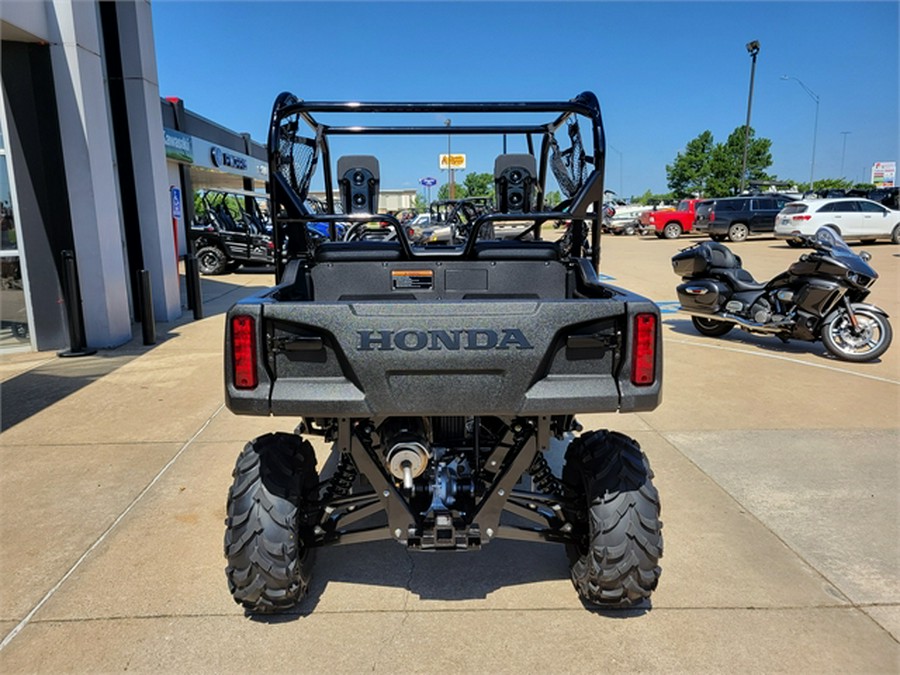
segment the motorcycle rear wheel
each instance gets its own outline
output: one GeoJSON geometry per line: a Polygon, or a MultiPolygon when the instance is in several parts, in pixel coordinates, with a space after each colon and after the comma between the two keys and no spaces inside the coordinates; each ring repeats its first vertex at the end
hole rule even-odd
{"type": "Polygon", "coordinates": [[[822,328],[821,340],[831,354],[840,359],[853,362],[863,362],[876,359],[888,349],[892,341],[892,329],[887,317],[882,314],[868,310],[854,307],[854,314],[860,329],[858,334],[854,333],[852,323],[846,311],[842,311],[836,318],[822,328]]]}
{"type": "Polygon", "coordinates": [[[712,337],[721,337],[731,331],[734,326],[733,323],[710,318],[692,316],[691,320],[694,327],[698,332],[705,336],[712,337]]]}

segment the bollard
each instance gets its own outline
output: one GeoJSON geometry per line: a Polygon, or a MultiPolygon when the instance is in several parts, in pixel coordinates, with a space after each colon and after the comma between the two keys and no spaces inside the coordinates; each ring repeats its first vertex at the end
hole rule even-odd
{"type": "Polygon", "coordinates": [[[193,312],[194,320],[203,319],[202,292],[197,263],[196,256],[190,253],[185,256],[185,271],[188,306],[193,312]]]}
{"type": "Polygon", "coordinates": [[[82,312],[82,305],[75,258],[73,251],[65,250],[61,252],[63,272],[62,283],[63,299],[67,320],[70,345],[69,349],[57,353],[59,357],[74,357],[91,355],[95,354],[97,350],[87,348],[82,312]]]}
{"type": "Polygon", "coordinates": [[[143,269],[138,271],[139,283],[140,315],[140,319],[142,326],[143,345],[152,345],[156,343],[156,333],[150,274],[148,270],[143,269]]]}

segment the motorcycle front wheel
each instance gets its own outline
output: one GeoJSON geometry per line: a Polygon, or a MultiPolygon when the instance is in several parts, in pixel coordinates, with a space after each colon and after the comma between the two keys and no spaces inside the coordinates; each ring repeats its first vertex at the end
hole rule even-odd
{"type": "Polygon", "coordinates": [[[837,317],[823,327],[821,338],[827,350],[836,357],[847,361],[862,362],[873,360],[882,355],[890,346],[892,339],[892,329],[885,315],[865,309],[853,308],[854,314],[859,330],[854,330],[850,317],[846,311],[842,311],[837,317]]]}
{"type": "Polygon", "coordinates": [[[719,337],[723,336],[732,330],[734,324],[730,322],[709,318],[692,316],[691,319],[693,325],[698,332],[705,336],[712,337],[719,337]]]}

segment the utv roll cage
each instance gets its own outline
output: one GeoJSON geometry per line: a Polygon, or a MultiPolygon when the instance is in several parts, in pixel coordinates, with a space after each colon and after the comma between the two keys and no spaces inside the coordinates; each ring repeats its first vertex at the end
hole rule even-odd
{"type": "Polygon", "coordinates": [[[259,200],[268,200],[268,195],[239,189],[203,188],[196,190],[195,195],[200,207],[196,219],[196,226],[202,226],[209,223],[224,231],[248,231],[255,234],[264,234],[266,230],[266,219],[259,204],[259,200]]]}
{"type": "Polygon", "coordinates": [[[276,260],[276,280],[280,280],[288,260],[312,257],[315,244],[308,236],[305,224],[312,221],[328,223],[331,241],[338,241],[337,225],[378,222],[394,228],[402,259],[446,257],[468,259],[475,256],[475,243],[482,228],[491,232],[493,225],[512,222],[531,224],[517,237],[525,246],[527,240],[539,240],[542,223],[562,219],[573,220],[571,256],[580,257],[589,249],[594,270],[600,267],[600,222],[606,149],[599,99],[591,92],[584,92],[569,101],[532,102],[442,103],[409,102],[371,103],[306,102],[285,91],[278,96],[273,107],[268,139],[270,190],[276,251],[285,251],[285,258],[276,260]],[[453,136],[482,135],[504,136],[524,136],[528,154],[499,156],[494,167],[497,188],[508,185],[508,172],[521,164],[534,165],[536,175],[530,177],[526,166],[526,191],[504,199],[502,194],[496,199],[497,211],[478,216],[464,244],[454,247],[414,248],[396,217],[377,213],[378,161],[369,155],[340,158],[336,175],[329,141],[336,136],[388,136],[411,135],[453,136]],[[514,115],[544,113],[551,117],[544,123],[488,125],[479,122],[448,125],[438,122],[442,116],[485,113],[514,115]],[[371,115],[380,121],[389,113],[405,118],[416,113],[428,124],[404,125],[333,125],[320,122],[316,115],[371,115]],[[321,160],[325,194],[325,213],[312,213],[306,204],[311,182],[321,160]],[[552,210],[546,210],[544,202],[550,170],[566,199],[552,210]],[[579,120],[589,125],[589,152],[585,151],[579,120]],[[569,146],[562,150],[555,134],[564,128],[569,146]],[[340,181],[338,198],[335,193],[335,179],[340,181]],[[590,247],[585,239],[584,231],[589,233],[590,247]],[[590,227],[573,226],[587,223],[590,227]]]}

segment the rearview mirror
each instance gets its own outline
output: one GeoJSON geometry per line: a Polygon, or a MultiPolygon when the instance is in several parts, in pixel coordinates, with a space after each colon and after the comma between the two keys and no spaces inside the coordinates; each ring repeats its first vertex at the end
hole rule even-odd
{"type": "Polygon", "coordinates": [[[860,258],[866,262],[870,261],[872,257],[870,253],[866,251],[861,251],[859,254],[860,258]]]}

